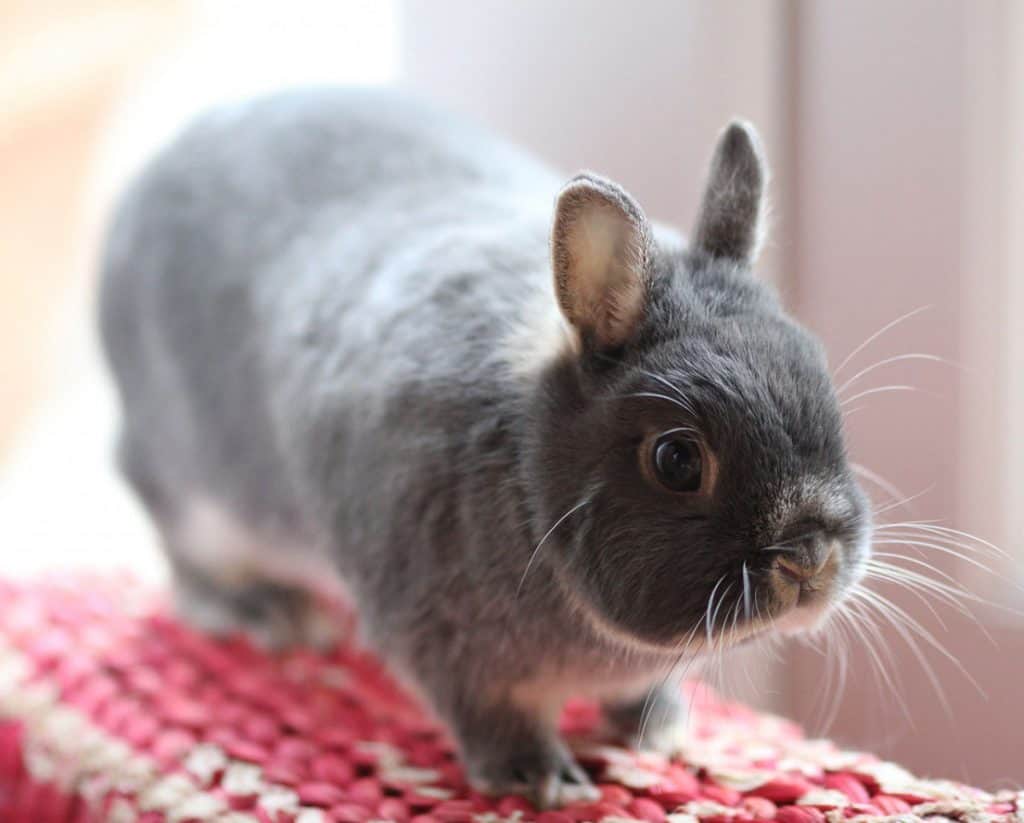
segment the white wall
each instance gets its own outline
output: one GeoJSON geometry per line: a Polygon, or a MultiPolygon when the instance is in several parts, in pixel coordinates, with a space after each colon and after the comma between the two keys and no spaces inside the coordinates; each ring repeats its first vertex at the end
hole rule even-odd
{"type": "MultiPolygon", "coordinates": [[[[778,0],[763,3],[650,0],[640,3],[611,3],[586,0],[518,0],[512,3],[495,0],[405,0],[399,3],[399,74],[402,83],[469,113],[531,149],[567,173],[589,167],[619,181],[633,193],[651,216],[689,229],[712,144],[719,129],[733,116],[745,116],[761,128],[772,164],[781,170],[785,163],[787,121],[782,80],[788,68],[785,58],[783,3],[778,0]]],[[[775,274],[779,258],[777,241],[766,255],[765,270],[775,274]]]]}
{"type": "MultiPolygon", "coordinates": [[[[904,312],[929,307],[881,337],[856,359],[861,367],[910,352],[942,357],[944,364],[912,359],[877,369],[856,385],[860,388],[907,384],[917,389],[867,396],[847,422],[852,454],[909,495],[920,495],[911,505],[885,513],[881,521],[927,520],[977,533],[1004,546],[1018,563],[963,551],[995,570],[991,575],[932,546],[909,547],[876,541],[876,548],[929,562],[967,584],[983,601],[1003,595],[1003,582],[1019,574],[1024,521],[1015,502],[1022,483],[1013,456],[1021,454],[1022,432],[1014,399],[1020,392],[1020,249],[1019,129],[1021,77],[1011,73],[1021,32],[1018,7],[1011,3],[968,4],[947,0],[851,3],[826,0],[799,5],[796,110],[800,124],[796,138],[797,221],[795,266],[799,312],[838,356],[904,312]]],[[[836,734],[932,773],[993,784],[1022,781],[1020,730],[1005,722],[1019,700],[1014,683],[1024,642],[1020,624],[977,603],[969,604],[996,642],[991,644],[977,624],[945,608],[937,621],[913,595],[885,592],[927,628],[949,656],[918,639],[948,705],[930,685],[925,667],[892,629],[884,637],[896,654],[885,666],[906,699],[907,718],[888,685],[871,683],[869,646],[879,646],[866,631],[861,635],[836,734]]],[[[793,710],[802,714],[802,697],[820,682],[821,662],[801,658],[794,673],[793,710]]]]}
{"type": "Polygon", "coordinates": [[[113,198],[136,167],[198,111],[223,100],[267,92],[292,85],[325,83],[378,84],[394,79],[397,36],[391,0],[293,0],[285,6],[273,0],[195,0],[187,31],[174,51],[159,56],[156,67],[121,79],[127,90],[93,162],[82,233],[88,239],[86,252],[76,257],[76,271],[65,274],[71,290],[60,298],[44,361],[45,400],[0,466],[0,522],[3,532],[0,569],[5,574],[27,574],[57,568],[127,568],[146,577],[162,578],[166,571],[149,522],[114,470],[112,461],[116,414],[104,367],[96,349],[93,308],[96,244],[113,198]]]}

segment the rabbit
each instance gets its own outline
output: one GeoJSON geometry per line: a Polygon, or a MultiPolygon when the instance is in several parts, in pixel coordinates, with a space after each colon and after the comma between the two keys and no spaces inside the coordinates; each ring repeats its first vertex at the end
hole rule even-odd
{"type": "Polygon", "coordinates": [[[730,122],[718,138],[692,237],[652,222],[622,186],[590,172],[564,179],[521,150],[458,117],[394,91],[324,88],[290,90],[223,106],[201,116],[154,157],[125,193],[111,222],[101,262],[100,327],[123,412],[117,459],[163,537],[181,617],[210,632],[243,631],[271,646],[328,641],[316,594],[351,598],[365,638],[451,734],[471,785],[486,793],[525,793],[545,808],[596,794],[556,727],[563,701],[578,694],[599,702],[616,733],[635,739],[646,720],[648,741],[678,740],[686,709],[669,673],[685,662],[763,634],[816,628],[861,579],[870,548],[872,513],[847,461],[840,411],[821,344],[785,313],[773,289],[751,272],[765,234],[767,169],[758,135],[745,121],[730,122]]]}

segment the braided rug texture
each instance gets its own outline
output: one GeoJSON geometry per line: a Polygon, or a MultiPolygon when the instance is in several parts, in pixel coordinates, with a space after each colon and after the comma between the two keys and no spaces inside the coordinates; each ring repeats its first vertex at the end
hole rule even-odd
{"type": "Polygon", "coordinates": [[[580,760],[601,790],[602,800],[539,813],[520,797],[484,798],[469,790],[446,735],[400,690],[371,655],[348,643],[325,655],[301,650],[269,655],[240,640],[216,640],[192,631],[169,616],[161,598],[128,578],[76,578],[0,584],[0,820],[4,823],[139,823],[216,821],[220,823],[449,823],[716,822],[836,823],[847,820],[1024,821],[1024,793],[991,794],[950,782],[920,780],[902,768],[865,754],[842,751],[829,741],[806,739],[795,725],[694,690],[695,711],[688,740],[674,759],[629,749],[601,738],[596,708],[583,704],[568,707],[562,723],[580,760]]]}

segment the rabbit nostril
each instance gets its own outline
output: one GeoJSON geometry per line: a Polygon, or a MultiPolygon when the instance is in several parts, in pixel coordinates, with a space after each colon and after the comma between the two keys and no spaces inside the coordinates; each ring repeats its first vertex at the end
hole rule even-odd
{"type": "Polygon", "coordinates": [[[832,555],[832,547],[822,543],[816,545],[804,552],[794,555],[784,555],[777,558],[775,564],[780,573],[795,582],[802,585],[811,582],[821,574],[828,564],[832,555]]]}
{"type": "Polygon", "coordinates": [[[786,557],[781,557],[776,560],[776,566],[781,573],[795,582],[801,584],[805,582],[813,576],[816,570],[786,557]]]}

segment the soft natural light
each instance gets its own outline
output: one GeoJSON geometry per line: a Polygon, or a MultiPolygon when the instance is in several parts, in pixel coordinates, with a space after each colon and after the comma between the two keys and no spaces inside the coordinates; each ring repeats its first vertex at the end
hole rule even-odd
{"type": "MultiPolygon", "coordinates": [[[[109,200],[135,166],[195,112],[217,102],[257,94],[292,85],[325,83],[376,84],[391,81],[396,73],[396,33],[394,4],[386,0],[294,0],[286,4],[265,0],[200,0],[183,46],[148,75],[138,78],[112,124],[99,156],[89,211],[98,226],[109,200]]],[[[163,564],[147,521],[112,468],[115,411],[104,371],[95,350],[91,293],[92,271],[73,278],[84,286],[74,292],[59,328],[54,330],[50,399],[20,439],[0,473],[0,519],[5,525],[7,571],[28,572],[44,568],[127,566],[150,578],[162,574],[163,564]]]]}

